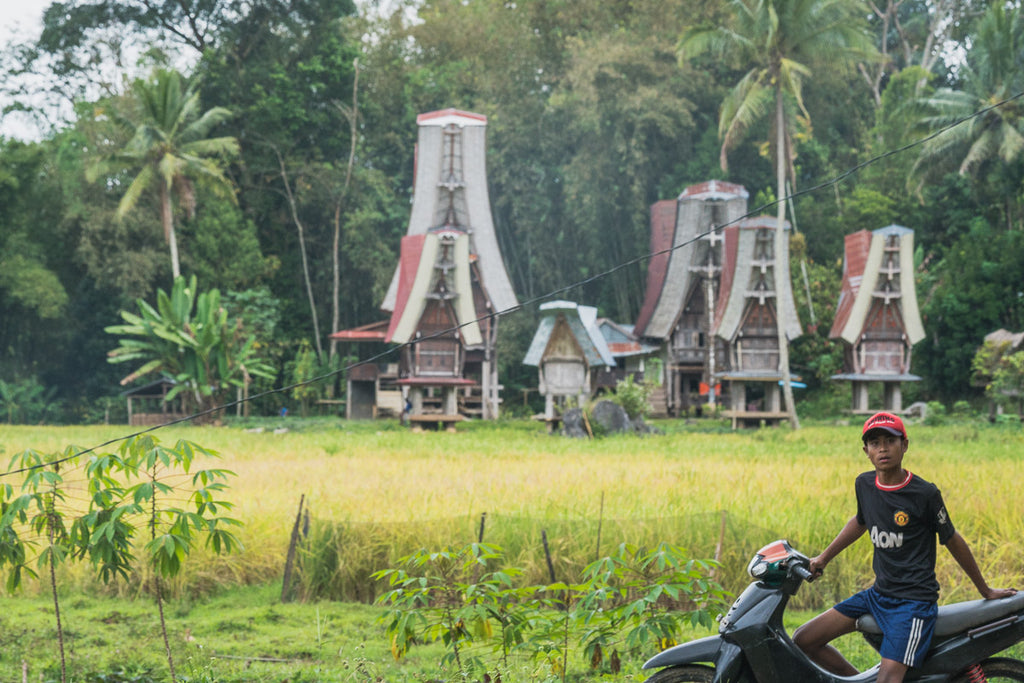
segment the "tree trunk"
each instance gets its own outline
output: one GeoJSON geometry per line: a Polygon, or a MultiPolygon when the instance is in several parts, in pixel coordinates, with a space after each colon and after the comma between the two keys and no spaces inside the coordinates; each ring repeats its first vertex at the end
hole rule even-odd
{"type": "Polygon", "coordinates": [[[785,408],[789,415],[789,421],[793,429],[800,429],[800,424],[796,413],[791,384],[788,345],[788,339],[786,335],[786,300],[783,295],[785,278],[789,278],[788,261],[783,260],[785,233],[784,229],[786,209],[785,197],[786,161],[783,97],[782,88],[775,86],[776,100],[775,122],[776,132],[777,212],[777,222],[774,243],[774,278],[778,342],[779,348],[779,371],[782,381],[785,408]]]}
{"type": "Polygon", "coordinates": [[[61,674],[61,683],[67,682],[64,638],[55,571],[56,562],[53,549],[54,543],[55,513],[53,507],[53,499],[52,494],[47,503],[48,507],[47,514],[47,522],[48,538],[50,546],[49,567],[51,593],[53,601],[60,656],[61,674]]]}
{"type": "MultiPolygon", "coordinates": [[[[166,624],[163,601],[162,583],[159,570],[154,564],[153,568],[159,617],[165,652],[168,661],[170,677],[172,683],[177,683],[176,674],[172,652],[170,647],[166,624]]],[[[151,530],[151,541],[155,540],[156,532],[156,523],[157,517],[155,487],[154,492],[151,502],[151,516],[149,522],[151,530]]],[[[155,483],[155,477],[151,474],[151,481],[155,483]]]]}
{"type": "Polygon", "coordinates": [[[296,201],[288,177],[284,161],[279,151],[275,148],[274,150],[278,158],[281,176],[292,217],[296,225],[299,241],[300,251],[303,269],[304,280],[311,312],[313,331],[318,363],[322,363],[324,358],[314,294],[312,289],[307,252],[305,243],[304,226],[298,214],[296,201]]]}
{"type": "MultiPolygon", "coordinates": [[[[343,200],[340,196],[335,206],[333,221],[334,233],[332,243],[332,262],[333,276],[332,299],[332,317],[331,332],[337,332],[340,327],[340,286],[341,282],[340,265],[340,217],[343,200]]],[[[333,361],[337,355],[338,340],[331,338],[328,356],[333,361]]]]}
{"type": "Polygon", "coordinates": [[[172,271],[172,275],[173,279],[177,279],[181,275],[180,268],[179,257],[173,220],[173,207],[169,189],[165,184],[161,184],[160,198],[161,210],[161,218],[165,239],[170,248],[172,271]]]}
{"type": "MultiPolygon", "coordinates": [[[[340,219],[341,208],[348,195],[354,165],[358,135],[358,84],[359,68],[358,57],[353,62],[354,76],[351,108],[347,112],[350,130],[350,149],[344,185],[335,209],[334,224],[333,253],[333,290],[332,313],[332,331],[338,331],[340,324],[340,219]]],[[[337,340],[332,339],[329,352],[330,358],[334,359],[337,354],[337,340]]]]}

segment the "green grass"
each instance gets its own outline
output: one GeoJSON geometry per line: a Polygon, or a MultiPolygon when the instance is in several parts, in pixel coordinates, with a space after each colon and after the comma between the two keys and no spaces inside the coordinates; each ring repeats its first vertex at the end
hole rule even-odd
{"type": "MultiPolygon", "coordinates": [[[[396,683],[456,680],[440,670],[437,664],[444,652],[439,644],[415,646],[401,662],[394,661],[378,619],[380,609],[362,604],[328,602],[279,604],[280,584],[233,588],[207,600],[178,600],[168,612],[173,651],[180,680],[228,683],[327,683],[381,681],[396,683]]],[[[143,683],[169,680],[153,602],[146,600],[122,600],[76,594],[65,596],[63,610],[67,635],[69,680],[84,683],[107,681],[143,683]]],[[[24,663],[28,665],[29,681],[59,681],[51,602],[43,596],[0,597],[0,681],[20,681],[24,663]]],[[[602,681],[643,681],[647,675],[639,668],[650,652],[624,657],[621,674],[592,672],[576,657],[568,679],[577,683],[598,683],[602,681]]],[[[840,650],[859,668],[869,668],[878,658],[859,636],[849,635],[839,641],[840,650]]],[[[543,666],[536,667],[522,662],[505,681],[556,681],[555,673],[543,666]]],[[[816,613],[808,611],[789,611],[786,626],[790,631],[816,613]]],[[[679,643],[710,633],[697,630],[679,634],[679,643]]],[[[1017,645],[1007,654],[1024,658],[1024,647],[1017,645]]]]}
{"type": "MultiPolygon", "coordinates": [[[[340,603],[279,604],[280,584],[235,588],[205,600],[178,599],[167,611],[177,673],[190,680],[247,681],[365,681],[369,680],[406,681],[425,680],[442,654],[437,646],[418,648],[401,662],[394,662],[377,621],[379,609],[365,605],[340,603]]],[[[99,681],[98,675],[121,673],[125,680],[168,681],[166,660],[157,620],[156,605],[148,599],[124,600],[75,594],[64,596],[63,609],[69,676],[74,681],[99,681]]],[[[0,681],[20,680],[23,662],[29,664],[30,680],[59,680],[52,602],[41,596],[0,598],[0,681]]]]}
{"type": "MultiPolygon", "coordinates": [[[[548,582],[540,535],[548,535],[559,580],[571,580],[587,562],[624,541],[653,545],[664,540],[686,546],[695,557],[710,558],[721,544],[719,580],[734,592],[745,586],[744,566],[753,550],[777,538],[788,538],[805,554],[820,552],[854,511],[853,478],[869,465],[859,446],[856,424],[807,421],[798,433],[785,427],[732,433],[723,422],[658,422],[665,435],[642,438],[619,436],[590,441],[547,436],[540,425],[527,421],[463,424],[457,433],[413,434],[393,423],[285,419],[215,428],[177,428],[158,431],[160,440],[190,439],[222,453],[220,465],[237,473],[225,498],[235,502],[245,552],[223,558],[197,551],[175,583],[169,612],[179,673],[194,680],[245,681],[408,681],[438,679],[439,646],[416,647],[402,663],[393,662],[374,606],[335,601],[278,605],[284,556],[301,495],[311,513],[311,533],[298,586],[301,595],[366,601],[379,591],[365,577],[417,549],[476,541],[481,515],[486,512],[485,541],[501,545],[529,583],[548,582]]],[[[955,524],[967,539],[992,585],[1019,585],[1024,528],[1024,492],[1018,484],[1024,474],[1024,437],[1018,428],[963,421],[939,426],[909,425],[911,441],[906,467],[940,485],[955,524]]],[[[155,606],[146,594],[144,570],[127,584],[100,587],[81,564],[61,571],[62,607],[75,681],[105,680],[93,675],[125,669],[119,680],[166,680],[155,606]]],[[[30,585],[15,597],[0,597],[0,681],[20,681],[22,660],[29,662],[32,680],[57,680],[52,602],[30,585]]],[[[793,602],[801,620],[871,581],[869,546],[862,540],[833,562],[823,580],[805,588],[793,602]]],[[[0,450],[6,458],[25,448],[56,453],[71,443],[88,448],[128,433],[126,427],[0,427],[0,450]]],[[[939,573],[945,602],[975,598],[974,590],[947,553],[940,551],[939,573]]],[[[639,680],[640,654],[626,658],[620,680],[639,680]]],[[[578,662],[570,668],[570,680],[602,680],[578,662]]],[[[545,680],[552,672],[521,668],[513,680],[545,680]]],[[[854,659],[872,656],[853,640],[854,659]]],[[[73,487],[75,471],[62,472],[73,487]]]]}

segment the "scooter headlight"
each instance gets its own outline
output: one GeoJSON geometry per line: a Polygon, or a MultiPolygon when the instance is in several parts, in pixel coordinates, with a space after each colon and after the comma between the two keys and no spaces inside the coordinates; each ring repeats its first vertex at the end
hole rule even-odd
{"type": "Polygon", "coordinates": [[[787,577],[787,569],[786,565],[789,559],[800,555],[784,540],[780,540],[761,548],[749,563],[747,570],[749,575],[753,578],[768,584],[775,584],[780,583],[787,577]]]}

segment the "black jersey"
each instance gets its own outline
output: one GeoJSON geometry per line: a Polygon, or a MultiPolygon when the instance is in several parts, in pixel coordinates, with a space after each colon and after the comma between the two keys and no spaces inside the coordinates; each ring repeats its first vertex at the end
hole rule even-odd
{"type": "Polygon", "coordinates": [[[873,545],[873,568],[876,578],[875,587],[878,592],[890,597],[914,600],[937,601],[940,588],[935,574],[936,554],[936,537],[943,545],[952,537],[955,531],[945,508],[940,491],[936,486],[908,472],[907,477],[902,483],[894,486],[885,486],[877,483],[875,471],[858,475],[855,484],[857,503],[857,521],[866,527],[873,545]]]}

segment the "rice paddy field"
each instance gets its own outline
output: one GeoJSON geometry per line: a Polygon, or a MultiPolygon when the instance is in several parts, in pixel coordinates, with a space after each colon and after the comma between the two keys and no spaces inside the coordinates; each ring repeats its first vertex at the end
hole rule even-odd
{"type": "MultiPolygon", "coordinates": [[[[154,433],[165,445],[186,438],[221,454],[212,464],[235,472],[224,498],[234,503],[244,551],[219,558],[204,550],[195,551],[174,583],[171,614],[179,635],[204,631],[200,669],[189,680],[259,681],[447,680],[430,670],[442,650],[425,646],[402,663],[392,665],[372,601],[382,590],[368,576],[422,547],[462,546],[480,539],[503,547],[509,564],[523,569],[525,583],[551,582],[541,539],[546,536],[557,581],[575,581],[585,565],[625,541],[651,547],[665,541],[685,546],[692,557],[720,560],[715,578],[734,593],[746,586],[745,565],[754,550],[782,537],[809,556],[821,551],[855,511],[853,479],[870,465],[859,444],[859,423],[844,421],[734,432],[718,421],[656,423],[663,434],[578,440],[549,435],[534,422],[463,423],[456,433],[412,433],[393,422],[285,419],[220,427],[167,428],[154,433]],[[308,515],[295,588],[299,603],[279,604],[282,572],[301,497],[308,515]],[[206,605],[235,617],[203,627],[199,615],[206,605]],[[286,633],[293,618],[299,623],[288,644],[267,642],[263,629],[286,633]],[[256,650],[283,662],[263,662],[246,647],[245,633],[262,638],[256,650]],[[291,658],[305,663],[296,669],[283,664],[291,658]],[[212,659],[212,652],[239,654],[212,659]]],[[[939,485],[955,525],[969,543],[991,585],[1024,587],[1021,559],[1024,555],[1024,435],[1019,428],[966,419],[935,426],[909,423],[910,449],[903,464],[914,473],[939,485]]],[[[71,563],[63,569],[59,580],[83,680],[166,680],[162,678],[87,678],[112,661],[110,640],[91,653],[74,605],[90,620],[133,623],[135,610],[146,612],[145,578],[105,587],[92,578],[87,567],[71,563]]],[[[871,582],[869,542],[863,538],[832,563],[824,577],[801,591],[791,604],[795,615],[807,616],[871,582]]],[[[22,667],[45,670],[47,657],[11,649],[30,613],[46,610],[45,593],[30,585],[0,600],[0,630],[10,641],[0,643],[0,682],[21,680],[22,667]]],[[[5,459],[26,448],[57,454],[71,444],[87,449],[128,434],[128,427],[0,427],[0,449],[5,459]]],[[[940,550],[938,571],[945,603],[976,598],[976,592],[949,555],[940,550]]],[[[634,661],[614,680],[643,680],[634,661]]],[[[600,680],[582,668],[568,680],[600,680]]],[[[65,473],[68,488],[76,486],[74,471],[65,473]]],[[[545,680],[533,671],[521,680],[545,680]]]]}

